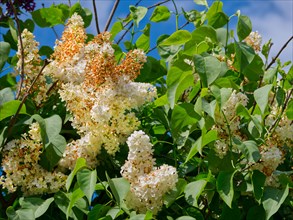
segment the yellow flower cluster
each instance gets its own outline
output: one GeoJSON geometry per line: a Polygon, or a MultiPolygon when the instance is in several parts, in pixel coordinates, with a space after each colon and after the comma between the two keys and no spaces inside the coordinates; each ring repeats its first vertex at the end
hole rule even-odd
{"type": "Polygon", "coordinates": [[[161,210],[163,203],[163,195],[175,187],[178,180],[178,176],[175,168],[167,165],[163,165],[159,167],[155,167],[155,160],[152,156],[152,145],[148,136],[142,131],[136,131],[128,138],[127,142],[129,149],[128,159],[121,169],[121,175],[130,182],[130,191],[126,198],[126,203],[128,207],[140,213],[146,213],[149,209],[155,215],[161,210]]]}
{"type": "Polygon", "coordinates": [[[156,88],[150,84],[133,82],[140,72],[140,70],[146,61],[146,57],[143,51],[139,50],[133,50],[126,54],[126,58],[121,63],[117,64],[114,54],[110,39],[110,34],[106,32],[98,35],[90,42],[86,42],[86,34],[83,25],[82,17],[74,13],[67,24],[61,41],[58,41],[52,56],[52,61],[46,69],[46,73],[52,76],[54,79],[59,80],[59,93],[61,98],[66,104],[66,108],[72,115],[71,121],[73,126],[82,138],[69,143],[65,151],[63,159],[60,162],[60,167],[73,169],[75,160],[79,157],[83,157],[87,159],[88,165],[93,167],[98,164],[95,158],[103,146],[109,154],[114,155],[119,149],[119,145],[125,142],[128,136],[139,127],[140,123],[132,110],[137,109],[146,103],[152,101],[156,94],[156,88]]]}
{"type": "Polygon", "coordinates": [[[17,187],[20,187],[25,196],[48,193],[53,193],[58,191],[64,187],[66,180],[67,176],[60,172],[54,171],[50,172],[42,168],[38,163],[42,149],[42,145],[40,133],[40,129],[37,123],[33,123],[30,128],[29,135],[24,134],[22,138],[18,140],[13,140],[6,144],[4,147],[2,163],[2,167],[5,175],[1,176],[0,181],[0,185],[7,189],[9,193],[16,191],[17,187]]]}

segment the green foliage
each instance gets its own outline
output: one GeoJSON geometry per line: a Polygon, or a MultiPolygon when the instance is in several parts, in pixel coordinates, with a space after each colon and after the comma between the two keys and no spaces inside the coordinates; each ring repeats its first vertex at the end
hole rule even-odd
{"type": "MultiPolygon", "coordinates": [[[[0,182],[0,218],[18,220],[43,219],[98,219],[102,220],[121,219],[139,220],[166,219],[186,220],[191,219],[259,219],[263,220],[292,218],[292,162],[292,137],[293,103],[292,99],[293,69],[291,62],[283,63],[277,59],[270,60],[269,52],[274,40],[270,40],[256,51],[247,38],[253,30],[250,18],[237,12],[233,15],[227,15],[223,10],[223,2],[214,0],[209,7],[207,0],[195,0],[193,9],[179,11],[174,0],[169,6],[160,3],[153,6],[129,6],[129,17],[111,21],[110,32],[116,61],[120,72],[130,72],[143,66],[135,82],[150,83],[156,87],[158,96],[152,103],[123,112],[122,117],[132,113],[139,121],[137,130],[142,130],[148,135],[153,146],[152,154],[158,168],[163,164],[175,167],[178,175],[176,186],[161,197],[162,207],[156,215],[151,209],[142,213],[129,207],[129,197],[145,180],[137,178],[135,184],[121,177],[121,168],[130,157],[127,141],[127,131],[122,135],[124,140],[116,154],[107,154],[106,143],[118,140],[95,140],[94,135],[84,139],[85,147],[72,156],[71,167],[67,170],[59,166],[66,155],[66,148],[74,148],[91,127],[91,119],[83,123],[81,131],[77,129],[79,123],[73,123],[73,113],[55,92],[62,87],[62,81],[40,74],[51,87],[46,100],[38,104],[33,98],[39,90],[35,84],[24,96],[18,96],[20,77],[14,74],[14,69],[20,70],[16,53],[18,43],[18,32],[26,28],[33,33],[36,24],[48,32],[57,25],[64,25],[75,12],[83,18],[85,28],[92,25],[93,12],[83,6],[82,1],[72,5],[56,4],[33,11],[26,20],[19,20],[19,26],[13,18],[5,18],[0,23],[3,40],[0,44],[0,119],[1,181],[13,174],[6,172],[5,167],[12,165],[7,155],[13,148],[19,157],[30,158],[20,149],[14,149],[13,140],[33,141],[28,127],[35,121],[40,125],[41,147],[38,162],[43,172],[61,172],[68,177],[59,191],[30,196],[23,193],[21,186],[13,193],[0,182]],[[138,62],[128,69],[125,51],[143,50],[147,55],[146,62],[138,62]],[[97,166],[90,165],[92,150],[91,143],[102,142],[97,166]],[[169,35],[160,31],[164,25],[173,30],[169,35]],[[233,20],[236,16],[237,22],[234,31],[233,20]]],[[[41,46],[38,55],[50,58],[55,49],[48,46],[41,46]]],[[[88,101],[81,109],[94,104],[102,111],[109,106],[88,101]]],[[[108,55],[103,54],[103,64],[96,62],[107,70],[108,55]]],[[[87,32],[87,43],[93,43],[94,35],[87,32]]],[[[22,168],[13,172],[28,172],[24,163],[22,168]]],[[[152,178],[156,175],[153,171],[142,177],[152,178]]],[[[133,101],[133,97],[128,97],[121,105],[133,101]]],[[[150,167],[144,167],[139,172],[146,174],[150,167]]],[[[151,192],[151,184],[143,186],[149,190],[144,196],[151,192]]],[[[109,132],[115,136],[116,132],[114,125],[109,132]]],[[[80,62],[83,58],[79,57],[75,62],[80,62]]],[[[160,182],[161,175],[155,181],[160,182]]],[[[100,133],[106,132],[101,128],[100,133]]],[[[138,58],[134,56],[129,60],[138,58]]]]}

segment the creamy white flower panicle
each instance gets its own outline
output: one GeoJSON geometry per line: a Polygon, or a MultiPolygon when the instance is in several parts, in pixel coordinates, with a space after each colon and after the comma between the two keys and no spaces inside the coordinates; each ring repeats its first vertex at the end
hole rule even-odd
{"type": "Polygon", "coordinates": [[[130,182],[130,191],[126,198],[126,203],[128,207],[135,210],[140,213],[146,213],[149,209],[155,216],[160,211],[163,204],[163,195],[174,188],[178,179],[176,168],[167,165],[163,165],[160,167],[155,167],[155,161],[152,156],[153,152],[149,137],[142,131],[136,131],[128,138],[127,142],[129,149],[128,159],[121,169],[121,175],[130,182]]]}
{"type": "Polygon", "coordinates": [[[244,94],[240,92],[236,93],[236,91],[233,91],[229,99],[225,103],[223,107],[222,105],[222,110],[218,111],[215,112],[215,120],[216,124],[212,128],[217,131],[219,139],[215,143],[215,148],[214,148],[217,154],[221,159],[225,156],[229,149],[229,141],[230,143],[229,134],[229,129],[231,130],[230,131],[233,136],[236,137],[241,140],[245,140],[239,129],[240,122],[240,118],[236,115],[236,111],[235,110],[238,104],[243,104],[241,105],[246,106],[248,102],[248,97],[244,94]],[[230,128],[228,129],[227,122],[229,123],[229,127],[230,128]]]}
{"type": "Polygon", "coordinates": [[[261,157],[260,162],[259,162],[252,166],[252,169],[256,169],[259,170],[268,176],[268,177],[272,175],[272,174],[277,168],[284,160],[284,156],[283,153],[278,147],[274,146],[262,146],[261,148],[260,146],[260,151],[261,157]]]}
{"type": "Polygon", "coordinates": [[[248,37],[247,37],[243,40],[249,45],[257,52],[259,52],[261,49],[262,38],[260,34],[256,31],[255,32],[251,32],[248,37]]]}
{"type": "Polygon", "coordinates": [[[0,184],[2,187],[7,189],[9,193],[15,192],[18,187],[21,189],[25,196],[41,194],[48,193],[53,193],[58,191],[65,186],[67,176],[60,172],[54,171],[50,172],[41,167],[38,163],[40,156],[42,152],[42,143],[40,138],[39,127],[37,123],[33,123],[30,127],[29,136],[25,135],[19,140],[13,140],[6,145],[4,147],[2,165],[1,165],[5,174],[0,177],[0,184]]]}
{"type": "MultiPolygon", "coordinates": [[[[39,48],[38,50],[39,43],[34,39],[35,37],[31,32],[26,29],[25,28],[21,34],[22,44],[22,48],[20,43],[18,43],[18,49],[17,54],[18,60],[15,72],[20,75],[22,68],[22,61],[24,61],[23,65],[24,67],[23,72],[24,78],[21,90],[20,96],[23,96],[28,90],[32,83],[39,73],[42,67],[41,62],[41,58],[39,54],[39,48]],[[23,47],[23,60],[22,58],[22,54],[21,52],[23,47]]],[[[47,92],[50,85],[46,84],[46,80],[45,77],[39,77],[35,83],[31,91],[32,99],[36,102],[37,106],[47,99],[47,92]]],[[[19,84],[21,82],[19,79],[19,84]]]]}
{"type": "Polygon", "coordinates": [[[152,101],[156,96],[156,88],[150,84],[133,82],[140,72],[142,66],[146,60],[146,56],[142,50],[134,50],[127,53],[126,58],[119,64],[116,63],[114,52],[110,39],[110,34],[106,32],[98,35],[91,41],[87,43],[85,41],[86,37],[84,29],[80,22],[78,15],[74,15],[69,21],[62,37],[62,41],[58,42],[52,57],[51,75],[60,81],[59,92],[61,99],[65,102],[67,110],[72,114],[72,125],[81,137],[81,139],[68,144],[63,157],[59,164],[63,168],[73,168],[74,161],[79,157],[84,157],[88,160],[88,165],[93,167],[99,162],[94,159],[99,153],[102,147],[112,156],[119,150],[119,145],[124,143],[129,135],[139,127],[140,123],[133,110],[137,110],[145,104],[152,101]]]}

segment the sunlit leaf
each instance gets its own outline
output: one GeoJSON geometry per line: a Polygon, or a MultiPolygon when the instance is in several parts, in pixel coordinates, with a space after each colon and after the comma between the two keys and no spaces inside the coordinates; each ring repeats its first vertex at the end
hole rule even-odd
{"type": "Polygon", "coordinates": [[[262,113],[263,115],[265,111],[268,104],[269,94],[272,88],[272,84],[268,84],[254,91],[254,96],[255,100],[259,107],[262,113]]]}
{"type": "MultiPolygon", "coordinates": [[[[21,103],[21,101],[17,100],[13,100],[3,103],[3,105],[0,105],[0,121],[8,117],[10,117],[16,114],[17,110],[19,107],[21,103]]],[[[23,104],[19,112],[19,114],[27,114],[26,109],[26,108],[25,104],[23,104]]]]}
{"type": "Polygon", "coordinates": [[[134,7],[136,6],[131,5],[129,6],[130,12],[131,14],[133,19],[136,26],[138,27],[140,22],[145,16],[148,10],[146,7],[140,6],[134,7]]]}
{"type": "Polygon", "coordinates": [[[150,20],[154,22],[157,22],[164,21],[168,20],[171,14],[168,8],[169,7],[164,6],[160,5],[162,6],[157,6],[154,10],[151,16],[150,20]]]}
{"type": "Polygon", "coordinates": [[[191,33],[189,31],[183,30],[179,30],[175,32],[159,44],[161,46],[179,45],[181,45],[185,43],[191,39],[191,33]]]}

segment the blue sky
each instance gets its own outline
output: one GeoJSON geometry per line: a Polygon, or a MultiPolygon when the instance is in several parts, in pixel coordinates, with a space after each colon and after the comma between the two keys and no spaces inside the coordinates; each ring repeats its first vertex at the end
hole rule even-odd
{"type": "MultiPolygon", "coordinates": [[[[253,31],[258,31],[263,37],[263,43],[272,38],[274,43],[270,55],[275,56],[282,46],[293,34],[293,0],[223,0],[224,4],[224,10],[229,16],[240,10],[242,14],[249,16],[252,21],[253,27],[253,31]]],[[[158,36],[162,34],[169,34],[175,31],[174,16],[166,23],[152,23],[151,34],[152,43],[151,47],[155,45],[155,42],[158,36]]],[[[96,0],[97,7],[100,26],[100,29],[103,30],[115,0],[96,0]]],[[[36,27],[35,31],[36,39],[43,45],[53,46],[56,38],[52,30],[48,29],[44,29],[36,27]]],[[[114,21],[118,18],[123,18],[129,13],[129,5],[133,5],[136,4],[137,0],[121,0],[119,4],[113,20],[114,21]]],[[[193,9],[201,10],[203,7],[197,5],[191,0],[175,0],[175,1],[180,12],[182,7],[187,11],[193,9]]],[[[292,41],[281,55],[280,57],[282,61],[293,60],[293,44],[292,41]]],[[[37,7],[40,8],[42,5],[49,6],[54,3],[68,3],[68,0],[63,1],[57,0],[53,1],[49,0],[45,1],[40,1],[36,0],[37,7]]],[[[157,0],[142,0],[140,5],[145,6],[149,6],[161,2],[157,0]]],[[[92,0],[80,0],[82,5],[92,10],[92,0]]],[[[87,30],[88,33],[96,34],[96,29],[93,21],[92,24],[87,30]]],[[[60,37],[64,27],[60,25],[55,27],[58,34],[60,37]]],[[[173,3],[164,4],[174,11],[173,3]]],[[[140,25],[139,29],[143,29],[145,22],[143,21],[140,25]]],[[[194,25],[190,24],[186,29],[192,30],[194,25]]],[[[236,23],[237,19],[238,18],[234,17],[231,24],[236,23]]],[[[72,5],[78,1],[70,0],[72,5]]],[[[151,15],[152,11],[148,11],[147,17],[151,15]]],[[[23,15],[23,19],[27,19],[27,15],[23,15]]],[[[209,5],[214,1],[208,0],[209,5]]],[[[153,52],[151,55],[156,56],[153,52]]],[[[181,22],[182,25],[185,22],[181,22]]]]}

